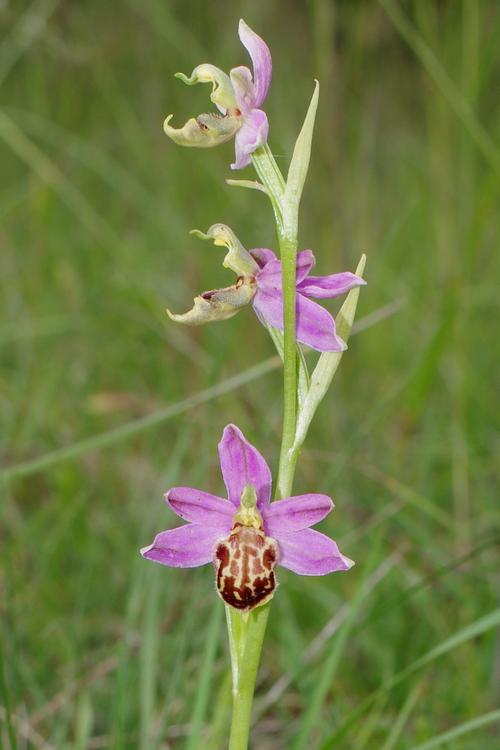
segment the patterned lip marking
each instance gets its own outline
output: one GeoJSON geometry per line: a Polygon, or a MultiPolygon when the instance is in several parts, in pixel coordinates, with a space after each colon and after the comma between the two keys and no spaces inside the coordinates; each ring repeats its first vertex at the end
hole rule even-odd
{"type": "Polygon", "coordinates": [[[274,571],[278,558],[278,544],[273,538],[267,537],[262,529],[236,522],[228,537],[219,541],[214,551],[214,562],[217,573],[217,591],[228,605],[240,610],[247,611],[265,603],[272,598],[277,584],[274,571]]]}

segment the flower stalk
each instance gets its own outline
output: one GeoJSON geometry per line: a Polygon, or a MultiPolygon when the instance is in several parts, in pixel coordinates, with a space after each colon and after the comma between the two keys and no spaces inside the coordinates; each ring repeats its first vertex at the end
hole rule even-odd
{"type": "Polygon", "coordinates": [[[233,708],[229,744],[229,750],[247,750],[249,737],[254,691],[270,607],[270,603],[255,609],[245,615],[226,605],[226,612],[232,667],[232,686],[233,708]]]}
{"type": "MultiPolygon", "coordinates": [[[[291,491],[296,462],[288,459],[294,442],[297,410],[297,377],[295,316],[297,236],[286,238],[283,222],[283,200],[285,192],[285,181],[267,143],[252,154],[252,161],[260,180],[265,187],[273,208],[282,264],[283,314],[284,329],[283,334],[283,426],[278,475],[275,493],[276,500],[286,497],[291,491]]],[[[229,745],[229,750],[246,750],[248,746],[254,691],[271,603],[261,606],[245,615],[227,606],[226,610],[232,669],[232,688],[233,706],[229,745]]]]}
{"type": "Polygon", "coordinates": [[[275,499],[280,499],[289,495],[292,489],[298,451],[294,449],[298,402],[297,373],[296,314],[296,264],[298,241],[298,214],[303,189],[309,165],[313,132],[319,97],[319,85],[317,80],[314,91],[302,128],[295,145],[286,183],[268,145],[263,146],[251,156],[258,175],[266,188],[274,210],[282,267],[283,311],[284,324],[283,373],[284,394],[283,399],[283,428],[278,476],[275,499]]]}
{"type": "Polygon", "coordinates": [[[282,265],[283,310],[283,387],[283,427],[279,466],[275,497],[278,500],[290,494],[293,482],[294,465],[288,460],[288,454],[294,442],[297,408],[297,358],[295,297],[296,299],[296,264],[298,241],[297,233],[287,235],[283,221],[285,210],[284,202],[286,185],[280,170],[267,144],[252,155],[252,161],[259,177],[265,187],[273,208],[276,222],[276,227],[282,265]]]}
{"type": "MultiPolygon", "coordinates": [[[[286,459],[294,441],[297,410],[297,376],[295,326],[295,288],[296,280],[295,265],[297,254],[297,237],[285,237],[283,222],[283,199],[285,192],[285,181],[267,143],[252,154],[252,162],[261,182],[265,187],[273,208],[282,264],[283,313],[283,427],[278,475],[275,497],[279,499],[287,496],[287,488],[291,491],[295,466],[286,459]]],[[[229,742],[229,750],[247,750],[254,692],[271,603],[267,603],[245,615],[226,606],[226,611],[233,680],[233,709],[229,742]]]]}
{"type": "MultiPolygon", "coordinates": [[[[302,189],[309,162],[312,132],[318,97],[318,86],[316,86],[312,114],[310,109],[300,139],[306,126],[310,131],[306,149],[306,165],[300,188],[291,199],[285,181],[268,145],[263,146],[252,154],[252,161],[257,173],[269,196],[274,213],[282,266],[283,316],[283,428],[275,500],[279,500],[291,494],[299,450],[293,450],[295,440],[298,400],[297,354],[296,329],[296,264],[298,241],[298,211],[302,189]],[[288,217],[286,228],[283,218],[288,217]]],[[[245,615],[226,607],[233,679],[233,706],[229,750],[247,750],[255,683],[271,604],[261,606],[245,615]]]]}

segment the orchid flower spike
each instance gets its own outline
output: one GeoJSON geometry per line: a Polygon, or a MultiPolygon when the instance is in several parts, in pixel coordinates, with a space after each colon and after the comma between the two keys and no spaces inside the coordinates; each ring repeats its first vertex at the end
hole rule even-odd
{"type": "Polygon", "coordinates": [[[171,488],[165,495],[166,502],[175,513],[189,523],[183,526],[158,533],[152,544],[140,550],[144,558],[172,567],[195,567],[213,562],[216,570],[217,591],[227,605],[242,611],[248,611],[271,600],[276,588],[275,566],[281,565],[300,575],[324,575],[332,572],[349,570],[355,563],[341,554],[334,540],[310,528],[326,517],[333,507],[332,499],[322,494],[309,494],[291,497],[270,504],[272,478],[268,465],[257,449],[248,442],[237,426],[229,424],[224,430],[219,447],[220,466],[227,492],[227,499],[188,487],[171,488]]]}
{"type": "Polygon", "coordinates": [[[177,144],[190,147],[214,147],[235,137],[236,160],[230,167],[237,170],[250,164],[250,154],[267,142],[269,126],[267,116],[260,108],[267,95],[272,75],[272,63],[270,51],[265,43],[244,21],[240,19],[238,32],[241,41],[248,51],[253,63],[253,75],[247,66],[240,66],[232,69],[228,75],[218,68],[210,64],[202,64],[197,66],[189,77],[181,73],[175,75],[187,85],[207,82],[212,84],[211,101],[218,107],[219,113],[202,114],[195,118],[191,118],[181,129],[174,129],[170,124],[173,114],[167,117],[164,124],[165,133],[177,144]]]}
{"type": "MultiPolygon", "coordinates": [[[[272,250],[265,248],[255,248],[247,251],[230,228],[222,224],[214,224],[205,234],[194,229],[193,234],[203,239],[212,239],[215,245],[224,245],[229,251],[222,262],[224,266],[234,271],[238,276],[236,285],[205,292],[195,298],[193,308],[185,314],[174,314],[167,310],[170,317],[177,322],[190,325],[197,325],[229,318],[251,302],[260,323],[283,331],[283,302],[281,264],[272,250]]],[[[332,298],[344,294],[352,288],[366,283],[361,277],[349,272],[345,272],[324,276],[311,276],[310,272],[316,263],[312,250],[303,250],[297,254],[296,273],[296,337],[298,341],[320,351],[344,351],[347,347],[345,343],[337,334],[334,319],[327,310],[309,299],[313,297],[321,299],[332,298]]]]}

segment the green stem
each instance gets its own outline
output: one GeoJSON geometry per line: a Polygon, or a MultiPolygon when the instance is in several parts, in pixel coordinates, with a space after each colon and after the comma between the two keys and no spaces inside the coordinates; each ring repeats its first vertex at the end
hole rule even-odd
{"type": "Polygon", "coordinates": [[[226,611],[231,653],[233,683],[233,710],[229,746],[229,750],[247,750],[255,685],[269,612],[270,605],[266,604],[253,610],[248,614],[243,614],[227,606],[226,611]]]}
{"type": "Polygon", "coordinates": [[[295,320],[297,233],[288,234],[283,224],[285,189],[285,181],[267,144],[252,154],[253,163],[261,181],[264,185],[270,198],[275,214],[282,266],[283,307],[284,315],[284,346],[283,367],[284,389],[283,425],[281,449],[275,498],[279,499],[290,495],[297,458],[290,452],[294,442],[297,414],[297,373],[296,328],[295,320]]]}
{"type": "MultiPolygon", "coordinates": [[[[284,319],[283,358],[284,380],[284,396],[282,440],[276,492],[276,500],[290,495],[297,457],[291,450],[294,442],[297,416],[297,357],[295,327],[296,265],[297,236],[287,236],[283,222],[285,187],[285,181],[267,144],[252,154],[252,161],[271,201],[275,217],[282,264],[282,276],[284,319]]],[[[229,750],[247,750],[255,685],[270,607],[270,603],[244,614],[226,606],[226,610],[232,667],[233,707],[229,750]]]]}
{"type": "Polygon", "coordinates": [[[296,312],[295,308],[296,288],[296,264],[297,242],[283,239],[280,243],[282,266],[283,304],[284,314],[284,358],[283,362],[284,384],[283,430],[276,493],[277,499],[289,496],[292,486],[295,463],[290,460],[290,452],[294,442],[297,416],[297,361],[295,325],[296,312]]]}

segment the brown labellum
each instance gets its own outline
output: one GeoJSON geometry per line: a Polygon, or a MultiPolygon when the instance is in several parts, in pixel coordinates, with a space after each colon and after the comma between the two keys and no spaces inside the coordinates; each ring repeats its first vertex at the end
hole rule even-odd
{"type": "Polygon", "coordinates": [[[274,568],[278,560],[278,545],[274,539],[265,535],[264,530],[236,522],[228,537],[218,542],[214,554],[214,562],[217,573],[216,581],[219,594],[227,604],[239,610],[247,611],[265,603],[272,598],[276,587],[274,568]]]}

